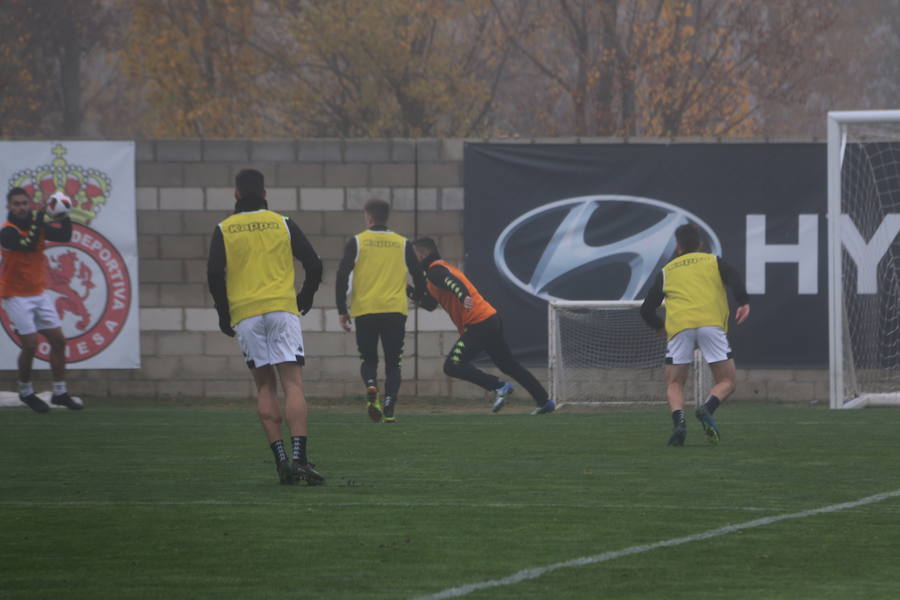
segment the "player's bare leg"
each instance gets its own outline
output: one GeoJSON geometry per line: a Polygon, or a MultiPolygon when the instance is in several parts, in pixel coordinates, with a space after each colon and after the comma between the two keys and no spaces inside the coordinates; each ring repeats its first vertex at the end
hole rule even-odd
{"type": "Polygon", "coordinates": [[[44,413],[49,411],[49,406],[42,400],[35,395],[31,380],[32,368],[34,358],[38,342],[37,334],[20,335],[21,350],[17,361],[19,389],[19,397],[22,402],[36,412],[44,413]]]}
{"type": "Polygon", "coordinates": [[[41,331],[50,344],[49,361],[51,368],[53,383],[53,389],[51,403],[57,405],[66,407],[73,410],[81,409],[82,405],[78,404],[69,396],[66,384],[66,358],[65,354],[66,346],[65,338],[61,328],[55,328],[41,331]]]}
{"type": "Polygon", "coordinates": [[[259,417],[259,422],[265,432],[270,444],[275,441],[281,439],[281,411],[278,406],[278,379],[275,375],[275,368],[271,364],[251,370],[253,374],[253,381],[256,385],[256,413],[259,417]]]}
{"type": "Polygon", "coordinates": [[[307,456],[308,410],[302,383],[302,367],[295,363],[279,363],[277,369],[285,394],[285,415],[291,435],[292,443],[292,473],[297,481],[305,481],[310,485],[317,485],[324,483],[324,479],[311,465],[307,456]]]}
{"type": "Polygon", "coordinates": [[[686,383],[690,365],[685,364],[683,365],[666,365],[664,373],[666,380],[666,397],[670,411],[683,410],[684,403],[683,390],[686,383]]]}
{"type": "Polygon", "coordinates": [[[257,413],[274,456],[279,476],[280,482],[286,485],[294,483],[294,479],[290,471],[290,465],[282,437],[282,418],[277,399],[277,378],[275,368],[269,364],[265,366],[251,369],[257,391],[257,413]]]}
{"type": "Polygon", "coordinates": [[[27,383],[31,382],[32,366],[38,343],[38,337],[36,333],[32,334],[20,335],[21,352],[18,357],[17,365],[18,369],[18,378],[20,382],[27,383]]]}
{"type": "Polygon", "coordinates": [[[664,371],[666,382],[666,395],[673,422],[673,430],[667,445],[678,446],[683,446],[686,435],[686,428],[684,414],[684,396],[683,392],[689,369],[689,364],[677,365],[665,365],[664,371]]]}
{"type": "Polygon", "coordinates": [[[710,363],[714,384],[705,403],[696,409],[695,415],[702,425],[706,438],[711,444],[718,444],[720,436],[713,414],[720,404],[732,394],[736,387],[736,370],[734,361],[730,359],[710,363]]]}
{"type": "Polygon", "coordinates": [[[65,381],[66,370],[65,341],[61,328],[55,328],[41,331],[48,341],[50,345],[49,361],[54,382],[65,381]]]}
{"type": "Polygon", "coordinates": [[[285,394],[285,414],[290,432],[292,436],[307,436],[307,407],[302,382],[302,367],[294,363],[281,363],[276,366],[285,394]]]}
{"type": "Polygon", "coordinates": [[[715,383],[710,391],[710,395],[717,397],[720,402],[724,402],[736,389],[736,369],[734,360],[728,358],[728,360],[711,363],[710,368],[715,383]]]}

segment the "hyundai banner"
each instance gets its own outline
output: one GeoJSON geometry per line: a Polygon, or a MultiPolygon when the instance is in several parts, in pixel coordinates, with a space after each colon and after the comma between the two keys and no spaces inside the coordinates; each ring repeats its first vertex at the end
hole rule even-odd
{"type": "Polygon", "coordinates": [[[659,269],[674,255],[674,230],[683,223],[696,223],[704,234],[707,247],[743,273],[751,300],[751,314],[744,326],[731,325],[729,334],[738,366],[762,368],[823,368],[827,366],[826,151],[824,144],[631,144],[611,145],[471,144],[465,146],[465,211],[464,218],[465,272],[486,298],[496,306],[503,320],[505,333],[517,357],[531,364],[546,364],[547,329],[546,304],[549,299],[588,300],[642,299],[659,269]]]}
{"type": "MultiPolygon", "coordinates": [[[[46,292],[59,316],[66,339],[67,367],[73,369],[139,368],[140,364],[138,297],[138,268],[135,211],[135,151],[133,142],[63,142],[0,142],[0,176],[5,185],[4,194],[13,187],[23,187],[31,196],[33,210],[41,207],[53,192],[62,191],[74,201],[70,214],[74,234],[68,243],[47,243],[45,258],[47,273],[46,292]]],[[[18,337],[6,313],[0,308],[0,369],[14,370],[19,352],[18,337]]],[[[34,368],[48,369],[49,343],[40,335],[34,368]]]]}

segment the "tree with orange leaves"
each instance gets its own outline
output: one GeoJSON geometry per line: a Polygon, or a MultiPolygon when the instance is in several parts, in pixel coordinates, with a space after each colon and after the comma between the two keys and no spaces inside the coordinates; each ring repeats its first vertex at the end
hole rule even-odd
{"type": "Polygon", "coordinates": [[[509,54],[487,0],[302,0],[290,2],[286,0],[141,0],[135,4],[129,43],[123,54],[127,74],[141,89],[149,104],[145,133],[158,136],[255,136],[404,137],[483,134],[488,131],[494,95],[509,54]]]}
{"type": "MultiPolygon", "coordinates": [[[[698,0],[490,0],[505,30],[539,77],[546,83],[545,103],[533,103],[539,115],[557,119],[556,134],[634,136],[747,136],[759,132],[757,116],[761,102],[789,97],[828,66],[828,55],[808,51],[816,37],[829,30],[835,18],[832,0],[796,0],[747,2],[743,0],[704,1],[698,0]],[[571,114],[568,121],[558,121],[560,115],[571,114]],[[561,102],[569,104],[570,110],[557,108],[561,102]]],[[[554,124],[545,118],[548,128],[554,124]]]]}
{"type": "Polygon", "coordinates": [[[271,62],[251,45],[256,25],[252,3],[241,0],[138,0],[133,7],[133,18],[123,56],[126,76],[133,82],[139,94],[146,97],[149,109],[144,124],[146,133],[153,136],[228,137],[257,135],[261,133],[260,121],[264,118],[265,105],[273,100],[259,85],[271,62]]]}

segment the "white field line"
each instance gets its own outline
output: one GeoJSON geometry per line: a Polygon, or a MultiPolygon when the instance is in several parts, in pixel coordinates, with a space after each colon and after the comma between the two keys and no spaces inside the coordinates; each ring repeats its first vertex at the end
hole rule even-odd
{"type": "Polygon", "coordinates": [[[413,600],[437,600],[460,597],[480,590],[511,585],[540,577],[545,574],[561,569],[578,567],[605,562],[627,556],[646,552],[660,548],[669,547],[705,540],[745,530],[768,525],[782,521],[841,511],[879,502],[900,496],[900,489],[875,495],[848,502],[797,512],[762,518],[736,524],[728,525],[696,534],[642,545],[633,546],[619,550],[574,559],[541,567],[537,567],[523,570],[506,577],[446,589],[438,593],[417,597],[413,600]]]}
{"type": "MultiPolygon", "coordinates": [[[[697,506],[659,504],[611,503],[464,503],[448,501],[449,502],[423,502],[415,503],[393,502],[330,502],[302,503],[303,508],[410,508],[513,509],[532,510],[536,508],[596,509],[670,510],[675,511],[693,510],[697,506]]],[[[179,501],[155,500],[135,501],[96,500],[40,501],[14,500],[4,501],[0,500],[0,506],[19,508],[48,507],[86,508],[103,507],[139,507],[200,506],[246,507],[263,506],[267,507],[282,506],[295,510],[298,505],[296,500],[281,502],[259,501],[191,500],[179,501]]],[[[704,506],[704,510],[755,512],[770,512],[777,507],[739,506],[713,506],[704,506]]]]}

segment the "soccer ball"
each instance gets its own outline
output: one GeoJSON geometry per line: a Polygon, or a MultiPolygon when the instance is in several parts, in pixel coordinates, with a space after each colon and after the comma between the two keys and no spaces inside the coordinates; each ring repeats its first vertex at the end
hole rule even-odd
{"type": "Polygon", "coordinates": [[[73,205],[72,201],[68,196],[61,192],[57,191],[50,196],[47,202],[47,214],[54,218],[58,218],[69,213],[73,205]]]}

